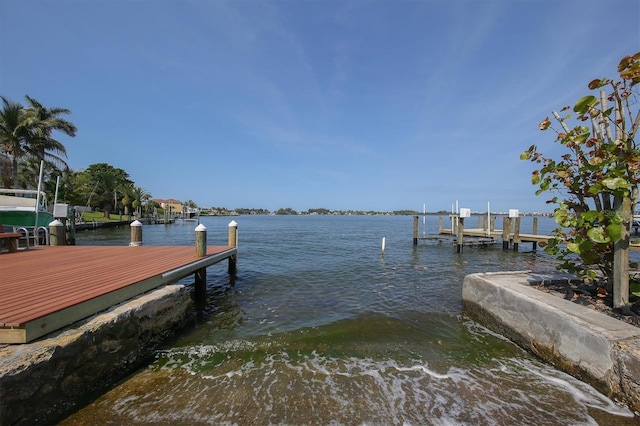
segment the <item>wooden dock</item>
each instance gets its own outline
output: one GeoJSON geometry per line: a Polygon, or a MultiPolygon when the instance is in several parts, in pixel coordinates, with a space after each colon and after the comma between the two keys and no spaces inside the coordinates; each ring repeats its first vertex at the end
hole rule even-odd
{"type": "Polygon", "coordinates": [[[26,343],[118,304],[157,287],[175,282],[190,275],[201,272],[207,267],[226,259],[235,263],[237,248],[229,246],[207,247],[205,256],[197,257],[193,246],[56,246],[34,248],[13,253],[0,252],[0,343],[26,343]]]}
{"type": "Polygon", "coordinates": [[[520,217],[515,218],[503,217],[503,229],[495,229],[495,224],[496,216],[491,216],[491,221],[484,215],[478,217],[478,228],[468,228],[464,226],[465,220],[454,214],[449,216],[452,220],[453,226],[449,228],[443,227],[443,218],[439,217],[439,231],[437,236],[423,237],[418,237],[418,216],[414,216],[414,245],[420,240],[440,239],[444,236],[452,237],[460,252],[463,245],[483,245],[496,244],[498,240],[502,240],[503,248],[517,250],[520,243],[533,243],[533,249],[536,249],[538,243],[546,243],[553,237],[549,235],[542,235],[537,233],[537,217],[533,217],[533,229],[531,234],[520,233],[520,217]]]}
{"type": "MultiPolygon", "coordinates": [[[[446,239],[455,242],[459,253],[463,246],[488,245],[498,243],[501,239],[503,248],[517,251],[520,243],[531,243],[534,251],[539,243],[545,244],[554,236],[537,234],[538,227],[537,222],[539,217],[533,216],[532,234],[520,233],[520,217],[511,218],[503,216],[503,229],[496,229],[494,224],[496,217],[492,216],[490,222],[485,215],[478,216],[478,228],[466,228],[464,219],[454,214],[448,216],[452,219],[453,226],[449,228],[443,228],[443,217],[439,217],[439,231],[437,235],[419,237],[418,226],[419,216],[414,216],[413,232],[415,245],[420,241],[431,240],[442,241],[446,239]]],[[[640,251],[640,244],[631,243],[629,247],[630,251],[640,251]]]]}

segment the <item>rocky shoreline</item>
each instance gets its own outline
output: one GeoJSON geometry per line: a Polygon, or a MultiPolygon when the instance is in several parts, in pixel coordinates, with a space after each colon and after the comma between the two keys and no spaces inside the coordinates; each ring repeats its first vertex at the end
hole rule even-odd
{"type": "Polygon", "coordinates": [[[189,322],[192,300],[188,290],[183,285],[168,285],[149,292],[31,343],[16,345],[0,345],[0,426],[27,424],[50,424],[61,420],[106,391],[111,386],[146,363],[154,353],[155,349],[189,322]]]}

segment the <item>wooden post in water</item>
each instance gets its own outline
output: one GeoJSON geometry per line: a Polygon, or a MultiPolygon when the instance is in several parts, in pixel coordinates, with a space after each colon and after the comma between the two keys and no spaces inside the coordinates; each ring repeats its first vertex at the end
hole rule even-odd
{"type": "Polygon", "coordinates": [[[509,209],[509,226],[511,237],[510,242],[513,246],[513,249],[517,251],[518,247],[519,237],[519,230],[520,218],[518,209],[509,209]]]}
{"type": "Polygon", "coordinates": [[[503,232],[502,230],[503,249],[506,250],[509,248],[510,228],[510,219],[506,216],[504,216],[503,219],[503,232]]]}
{"type": "MultiPolygon", "coordinates": [[[[207,228],[203,224],[199,224],[195,229],[195,243],[196,257],[205,257],[207,250],[207,228]]],[[[200,286],[200,291],[206,287],[206,268],[204,267],[199,269],[195,273],[195,280],[196,290],[200,286]]]]}
{"type": "Polygon", "coordinates": [[[513,240],[513,250],[518,252],[518,248],[520,240],[520,231],[521,217],[519,216],[515,218],[515,224],[513,240]]]}
{"type": "Polygon", "coordinates": [[[417,245],[418,244],[419,226],[419,216],[413,216],[413,245],[417,245]]]}
{"type": "MultiPolygon", "coordinates": [[[[538,216],[534,216],[533,219],[533,231],[532,229],[533,235],[537,235],[538,233],[538,216]]],[[[533,251],[536,251],[537,249],[537,242],[535,241],[533,241],[532,246],[533,251]]]]}
{"type": "Polygon", "coordinates": [[[463,240],[464,230],[464,219],[471,217],[470,213],[470,209],[466,208],[460,208],[459,213],[458,221],[459,221],[457,229],[457,252],[462,254],[464,242],[463,240]]]}
{"type": "MultiPolygon", "coordinates": [[[[238,237],[237,230],[239,225],[233,220],[228,225],[229,229],[228,236],[228,245],[235,248],[237,247],[238,237]]],[[[228,275],[235,276],[237,269],[237,257],[238,256],[234,255],[229,257],[228,262],[228,275]]]]}
{"type": "Polygon", "coordinates": [[[139,220],[134,220],[130,225],[131,230],[131,234],[129,246],[141,246],[142,244],[142,224],[139,220]]]}
{"type": "Polygon", "coordinates": [[[457,253],[462,253],[463,251],[463,243],[464,221],[464,217],[459,217],[458,219],[457,234],[457,253]]]}

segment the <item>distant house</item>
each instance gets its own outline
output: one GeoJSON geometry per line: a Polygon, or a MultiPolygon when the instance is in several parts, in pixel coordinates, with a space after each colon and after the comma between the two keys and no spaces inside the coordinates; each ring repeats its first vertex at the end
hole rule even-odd
{"type": "Polygon", "coordinates": [[[173,199],[153,199],[153,201],[159,204],[161,208],[165,210],[170,216],[182,216],[183,212],[183,206],[180,200],[173,199]]]}

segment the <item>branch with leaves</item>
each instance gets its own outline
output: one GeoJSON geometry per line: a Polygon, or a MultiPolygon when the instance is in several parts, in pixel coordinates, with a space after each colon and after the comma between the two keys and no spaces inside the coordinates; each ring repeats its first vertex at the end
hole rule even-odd
{"type": "Polygon", "coordinates": [[[597,91],[596,95],[587,95],[578,100],[572,108],[568,106],[552,113],[559,127],[555,128],[551,119],[547,117],[538,125],[541,131],[553,130],[556,134],[556,141],[566,148],[567,152],[558,160],[544,156],[534,144],[519,157],[524,160],[529,160],[541,166],[532,172],[532,184],[538,186],[537,195],[550,191],[555,195],[546,203],[559,204],[554,213],[555,218],[560,227],[554,231],[555,238],[551,240],[545,249],[562,261],[560,268],[592,279],[596,278],[595,270],[599,269],[609,286],[612,281],[614,265],[614,245],[621,240],[628,237],[632,219],[630,210],[638,200],[637,186],[640,181],[640,151],[634,139],[640,125],[639,96],[636,86],[640,81],[640,52],[632,56],[625,56],[620,62],[618,68],[620,80],[616,81],[605,78],[592,80],[588,85],[589,90],[597,91]],[[571,127],[569,123],[576,121],[576,125],[571,127]],[[623,208],[628,203],[631,207],[623,208]]]}

